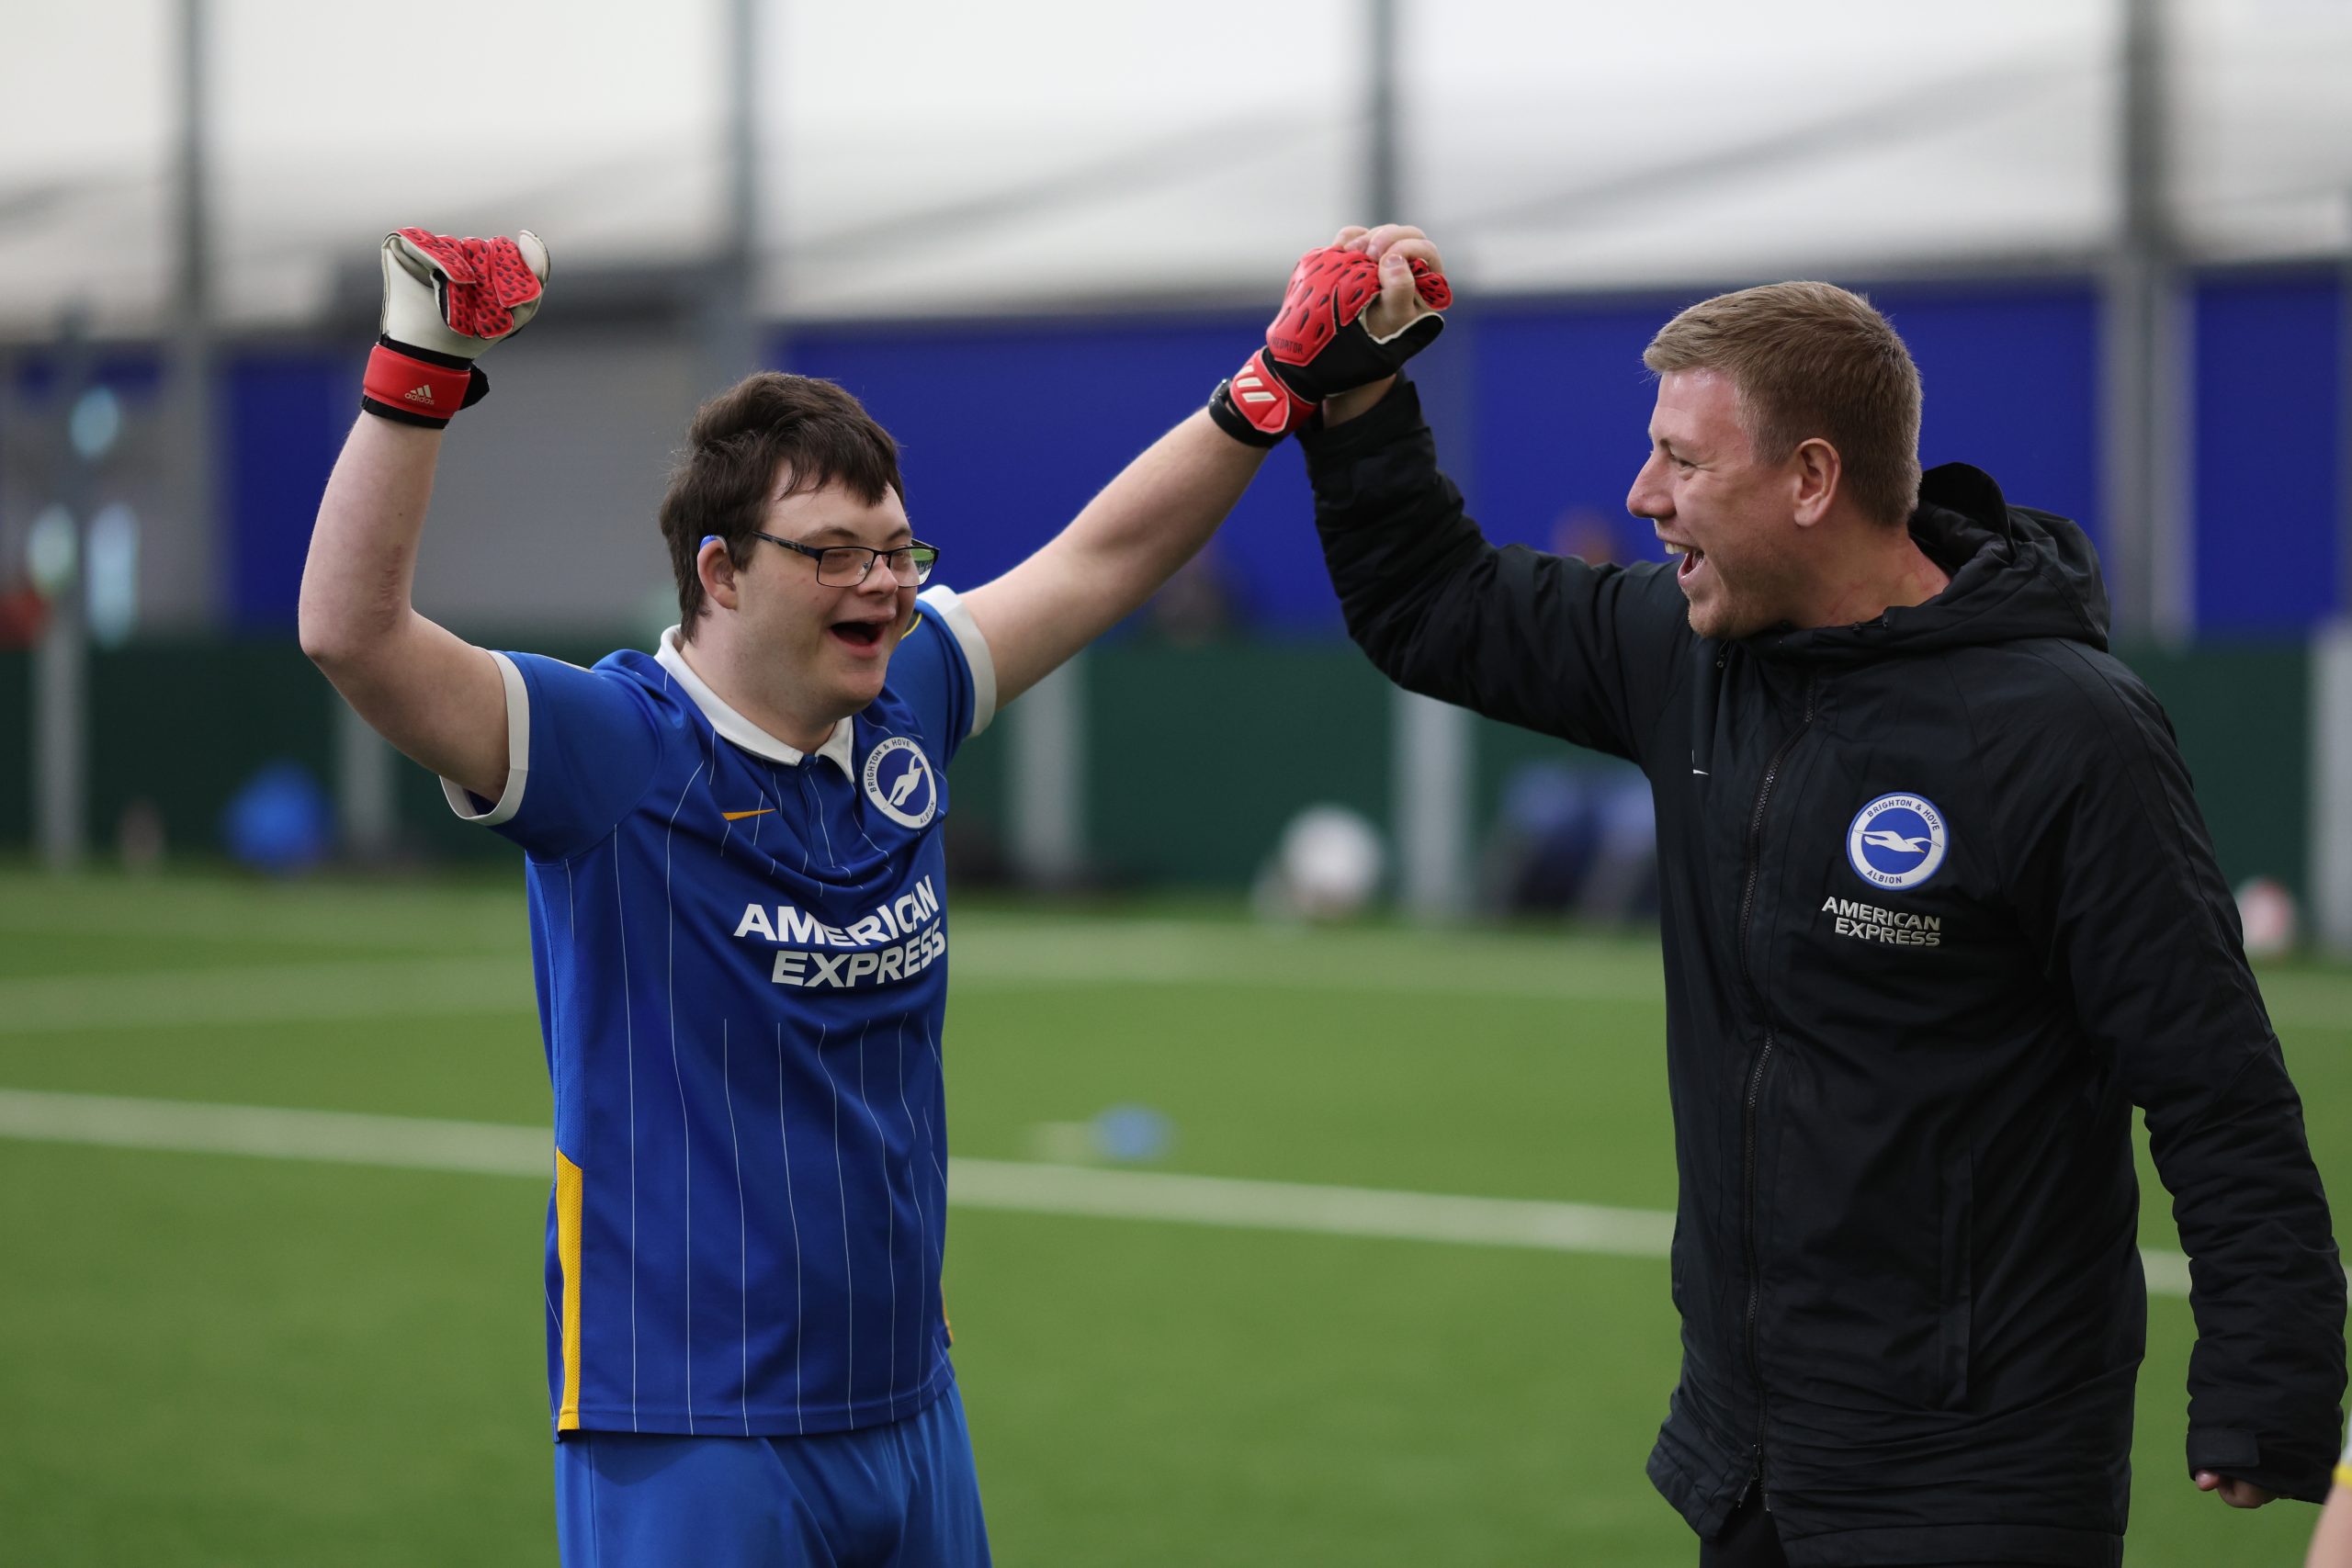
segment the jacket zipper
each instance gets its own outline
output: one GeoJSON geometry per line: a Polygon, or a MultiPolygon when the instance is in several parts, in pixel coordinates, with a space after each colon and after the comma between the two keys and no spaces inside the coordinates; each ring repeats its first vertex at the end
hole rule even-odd
{"type": "MultiPolygon", "coordinates": [[[[1747,1082],[1743,1111],[1743,1224],[1747,1269],[1747,1287],[1745,1325],[1747,1347],[1758,1397],[1758,1408],[1753,1449],[1757,1486],[1761,1492],[1766,1479],[1764,1391],[1758,1341],[1760,1277],[1756,1239],[1757,1115],[1761,1088],[1776,1042],[1769,1024],[1747,1082]]],[[[1770,797],[1779,771],[1805,732],[1815,716],[1815,682],[1809,674],[1804,686],[1804,705],[1800,723],[1771,757],[1759,783],[1747,833],[1744,886],[1737,930],[1740,970],[1763,1014],[1763,994],[1747,955],[1757,886],[1760,874],[1760,840],[1770,797]]]]}

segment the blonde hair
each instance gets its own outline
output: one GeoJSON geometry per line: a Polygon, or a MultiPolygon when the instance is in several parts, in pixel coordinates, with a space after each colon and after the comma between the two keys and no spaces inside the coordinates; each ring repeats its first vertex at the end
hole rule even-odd
{"type": "Polygon", "coordinates": [[[1644,354],[1644,363],[1656,374],[1709,369],[1728,377],[1737,394],[1741,418],[1762,462],[1783,462],[1804,440],[1821,438],[1836,449],[1842,461],[1842,487],[1864,513],[1895,527],[1904,525],[1917,505],[1921,473],[1917,452],[1923,391],[1918,371],[1900,336],[1865,298],[1827,283],[1798,281],[1753,288],[1708,299],[1684,310],[1658,331],[1644,354]]]}

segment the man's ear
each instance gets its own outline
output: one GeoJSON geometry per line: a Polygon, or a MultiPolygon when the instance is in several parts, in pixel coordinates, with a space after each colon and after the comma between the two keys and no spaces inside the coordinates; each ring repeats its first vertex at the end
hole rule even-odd
{"type": "Polygon", "coordinates": [[[706,597],[730,611],[740,608],[740,596],[736,581],[735,564],[724,541],[718,535],[708,535],[702,540],[696,559],[696,569],[706,597]]]}
{"type": "Polygon", "coordinates": [[[1817,436],[1800,443],[1790,461],[1791,498],[1793,520],[1801,526],[1810,526],[1822,521],[1836,500],[1842,476],[1842,459],[1833,445],[1817,436]]]}

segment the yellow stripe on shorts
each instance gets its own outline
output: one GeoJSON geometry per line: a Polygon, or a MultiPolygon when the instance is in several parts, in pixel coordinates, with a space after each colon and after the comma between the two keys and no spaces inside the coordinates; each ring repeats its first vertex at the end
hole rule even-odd
{"type": "Polygon", "coordinates": [[[582,1350],[581,1300],[582,1172],[559,1148],[556,1152],[556,1205],[558,1258],[563,1279],[561,1313],[563,1382],[557,1423],[558,1430],[577,1430],[580,1427],[579,1409],[582,1350]]]}

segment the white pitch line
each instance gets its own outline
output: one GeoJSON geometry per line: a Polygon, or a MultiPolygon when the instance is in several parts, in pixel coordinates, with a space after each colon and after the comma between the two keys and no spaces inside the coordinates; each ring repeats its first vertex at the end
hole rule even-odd
{"type": "Polygon", "coordinates": [[[1671,1213],[1555,1201],[1486,1198],[1079,1167],[956,1158],[950,1162],[950,1201],[975,1208],[1658,1258],[1668,1256],[1675,1219],[1671,1213]]]}
{"type": "MultiPolygon", "coordinates": [[[[1668,1213],[1544,1201],[1488,1198],[956,1157],[949,1163],[949,1201],[967,1208],[1651,1258],[1668,1257],[1675,1217],[1668,1213]]],[[[548,1179],[552,1163],[547,1129],[469,1122],[0,1089],[0,1138],[548,1179]]],[[[2181,1254],[2143,1248],[2148,1290],[2162,1295],[2188,1295],[2188,1260],[2181,1254]]]]}
{"type": "Polygon", "coordinates": [[[476,1014],[532,1013],[537,1004],[528,964],[503,957],[392,961],[357,961],[18,978],[0,981],[0,1034],[324,1021],[476,1014]]]}
{"type": "Polygon", "coordinates": [[[551,1136],[546,1129],[467,1122],[7,1089],[0,1089],[0,1137],[180,1153],[223,1154],[478,1174],[549,1178],[552,1170],[551,1136]]]}

